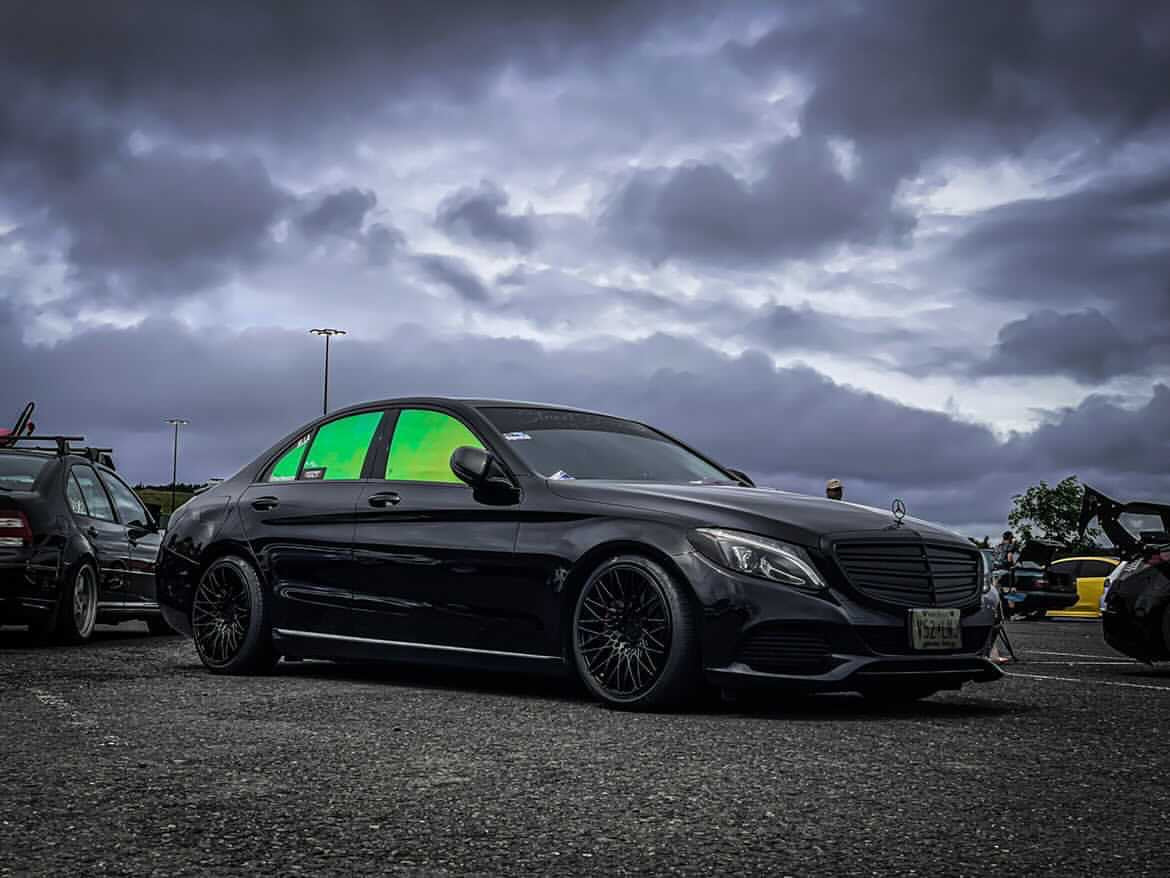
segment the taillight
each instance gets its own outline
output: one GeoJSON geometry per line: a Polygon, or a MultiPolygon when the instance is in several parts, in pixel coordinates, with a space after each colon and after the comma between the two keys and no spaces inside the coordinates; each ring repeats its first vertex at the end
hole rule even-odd
{"type": "Polygon", "coordinates": [[[0,513],[0,547],[20,547],[30,545],[33,537],[32,531],[25,513],[19,512],[0,513]]]}

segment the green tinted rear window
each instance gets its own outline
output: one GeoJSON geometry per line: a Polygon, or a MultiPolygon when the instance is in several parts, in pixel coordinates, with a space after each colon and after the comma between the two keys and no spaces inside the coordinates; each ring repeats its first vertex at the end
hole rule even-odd
{"type": "Polygon", "coordinates": [[[285,481],[295,479],[302,459],[305,453],[310,436],[307,434],[280,457],[269,474],[268,481],[285,481]]]}
{"type": "Polygon", "coordinates": [[[395,428],[388,458],[385,479],[397,481],[415,481],[449,483],[461,483],[450,469],[451,453],[460,446],[483,447],[472,432],[458,420],[441,412],[409,409],[401,411],[395,428]]]}
{"type": "Polygon", "coordinates": [[[312,442],[301,473],[301,479],[343,480],[360,478],[365,458],[372,438],[382,417],[382,412],[372,412],[347,417],[323,425],[312,442]]]}

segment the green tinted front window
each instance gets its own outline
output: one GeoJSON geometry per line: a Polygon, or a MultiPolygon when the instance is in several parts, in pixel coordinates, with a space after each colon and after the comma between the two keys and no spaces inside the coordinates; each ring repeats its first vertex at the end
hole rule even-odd
{"type": "Polygon", "coordinates": [[[295,479],[307,447],[310,436],[307,434],[281,456],[273,467],[268,477],[268,481],[285,481],[295,479]]]}
{"type": "Polygon", "coordinates": [[[360,478],[366,454],[375,431],[382,416],[382,412],[372,412],[343,418],[324,425],[319,430],[311,445],[301,472],[301,479],[343,480],[360,478]]]}
{"type": "Polygon", "coordinates": [[[469,429],[456,419],[440,412],[421,410],[403,410],[400,414],[395,428],[388,458],[385,479],[396,481],[415,481],[449,483],[461,483],[450,468],[450,459],[453,451],[461,445],[482,448],[482,444],[469,429]]]}

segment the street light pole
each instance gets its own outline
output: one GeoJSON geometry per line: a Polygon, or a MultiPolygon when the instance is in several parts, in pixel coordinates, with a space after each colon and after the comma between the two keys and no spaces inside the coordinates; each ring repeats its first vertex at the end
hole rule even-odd
{"type": "Polygon", "coordinates": [[[329,359],[330,343],[331,337],[335,335],[343,335],[348,334],[344,330],[332,328],[309,329],[311,334],[325,337],[324,383],[323,394],[323,414],[327,414],[328,408],[329,359]]]}
{"type": "Polygon", "coordinates": [[[170,418],[165,421],[174,426],[173,463],[171,489],[171,507],[170,514],[173,515],[175,510],[177,471],[177,454],[179,430],[180,426],[190,424],[189,420],[178,418],[170,418]]]}

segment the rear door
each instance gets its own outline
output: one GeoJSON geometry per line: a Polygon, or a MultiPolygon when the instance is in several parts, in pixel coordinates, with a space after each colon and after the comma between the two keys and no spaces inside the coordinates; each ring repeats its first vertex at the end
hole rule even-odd
{"type": "Polygon", "coordinates": [[[161,535],[154,529],[151,517],[134,491],[114,473],[99,467],[99,475],[113,502],[117,516],[126,530],[127,542],[127,578],[124,591],[141,600],[151,602],[155,601],[155,570],[161,542],[161,535]]]}
{"type": "Polygon", "coordinates": [[[247,488],[238,505],[245,533],[273,596],[273,627],[288,631],[345,634],[350,623],[353,568],[354,509],[362,491],[362,475],[368,450],[384,414],[380,410],[345,416],[323,424],[314,432],[306,433],[274,460],[260,480],[247,488]]]}
{"type": "Polygon", "coordinates": [[[99,590],[99,602],[124,600],[128,578],[128,541],[127,528],[116,520],[113,502],[94,469],[90,465],[74,464],[70,469],[70,478],[75,482],[75,491],[67,485],[67,497],[72,491],[82,497],[81,505],[70,500],[77,524],[91,546],[98,568],[99,590]],[[77,510],[84,506],[83,513],[77,510]]]}

